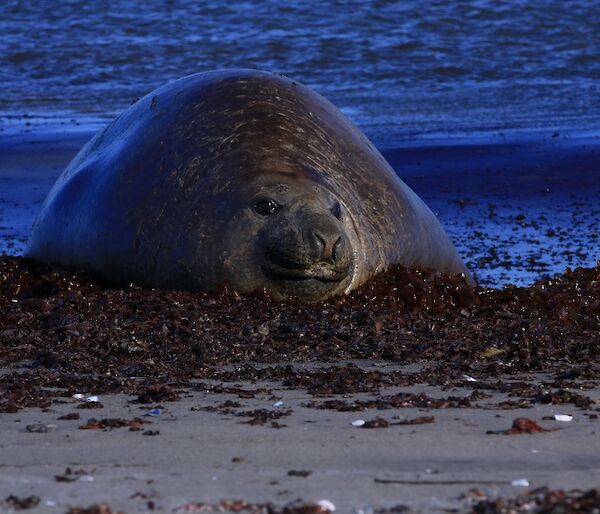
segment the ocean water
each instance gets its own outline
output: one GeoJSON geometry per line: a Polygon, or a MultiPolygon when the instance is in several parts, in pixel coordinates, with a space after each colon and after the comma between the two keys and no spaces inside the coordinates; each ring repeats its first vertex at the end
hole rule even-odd
{"type": "Polygon", "coordinates": [[[41,0],[31,1],[3,0],[0,4],[0,130],[7,130],[26,115],[29,124],[40,120],[69,119],[84,124],[113,117],[140,96],[169,81],[188,74],[217,68],[240,67],[260,68],[283,73],[315,88],[340,108],[380,147],[393,147],[400,140],[433,135],[556,128],[594,129],[600,126],[600,2],[585,0],[551,0],[395,1],[377,0],[310,2],[303,0],[228,1],[166,0],[127,1],[41,0]]]}

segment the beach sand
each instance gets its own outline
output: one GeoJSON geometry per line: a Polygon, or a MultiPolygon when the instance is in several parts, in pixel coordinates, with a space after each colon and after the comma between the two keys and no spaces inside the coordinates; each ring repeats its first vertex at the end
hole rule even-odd
{"type": "MultiPolygon", "coordinates": [[[[262,381],[238,384],[245,391],[259,390],[252,399],[245,393],[233,394],[196,391],[184,392],[181,402],[160,402],[162,413],[157,418],[144,415],[158,404],[139,405],[131,402],[135,397],[121,395],[101,396],[102,409],[76,409],[82,402],[70,399],[45,410],[31,409],[0,417],[1,444],[0,490],[3,496],[39,496],[40,506],[30,512],[65,513],[69,507],[107,502],[114,509],[130,513],[149,512],[149,501],[158,512],[171,512],[190,503],[203,502],[216,505],[224,499],[285,505],[299,498],[308,503],[329,499],[342,514],[403,505],[419,512],[466,512],[483,497],[513,497],[538,487],[587,490],[600,484],[599,422],[583,415],[575,406],[538,405],[534,408],[503,410],[493,406],[509,396],[499,393],[475,403],[482,408],[419,409],[415,408],[342,412],[304,407],[316,398],[304,391],[262,381]],[[133,432],[126,428],[98,430],[79,430],[91,418],[140,418],[150,423],[133,432]],[[489,431],[508,429],[519,415],[536,420],[551,432],[517,435],[485,434],[489,431]],[[365,429],[350,424],[358,419],[371,420],[379,416],[393,423],[433,415],[434,423],[365,429]],[[263,424],[246,424],[249,419],[234,413],[263,408],[271,412],[290,412],[276,420],[283,428],[271,428],[271,418],[263,424]],[[34,424],[55,424],[56,430],[49,433],[28,433],[26,426],[34,424]],[[557,414],[573,414],[572,422],[542,421],[542,417],[557,414]],[[228,402],[235,402],[229,413],[204,411],[228,402]],[[56,420],[60,415],[79,413],[80,420],[56,420]],[[158,436],[143,435],[147,431],[158,431],[158,436]],[[278,401],[284,402],[281,407],[272,407],[278,401]]],[[[415,386],[385,389],[385,394],[404,392],[425,393],[433,397],[470,397],[470,389],[415,386]]],[[[360,369],[386,371],[398,368],[384,362],[363,362],[360,369]]],[[[373,395],[342,395],[347,403],[373,395]]],[[[595,397],[600,400],[600,389],[594,390],[595,397]]]]}
{"type": "MultiPolygon", "coordinates": [[[[540,294],[539,286],[497,299],[497,309],[478,314],[453,300],[444,314],[420,310],[382,314],[380,304],[331,303],[312,312],[314,326],[291,322],[282,348],[269,339],[294,312],[279,315],[280,306],[260,303],[214,311],[210,299],[195,298],[193,314],[202,331],[201,344],[226,345],[236,340],[230,354],[211,356],[209,369],[200,365],[198,380],[190,378],[188,366],[204,360],[203,352],[187,340],[185,313],[177,311],[188,296],[162,296],[141,290],[105,291],[43,270],[31,271],[20,261],[1,261],[5,272],[0,283],[5,290],[0,363],[0,510],[11,512],[15,504],[6,498],[37,496],[40,502],[29,512],[58,513],[103,502],[123,512],[200,512],[199,501],[215,505],[228,498],[283,506],[298,498],[311,503],[325,498],[335,504],[338,512],[392,512],[391,506],[403,505],[417,512],[470,512],[477,502],[517,497],[539,487],[588,490],[600,484],[598,349],[598,319],[591,306],[587,315],[551,307],[538,314],[538,303],[529,304],[523,299],[540,294]],[[292,369],[270,380],[247,371],[242,349],[245,338],[253,344],[250,361],[264,355],[272,367],[274,355],[309,375],[299,382],[292,369]],[[148,421],[135,427],[80,429],[91,418],[148,421]],[[518,417],[526,417],[550,431],[505,435],[518,417]],[[169,384],[169,394],[134,403],[141,389],[154,382],[169,384]],[[390,404],[385,398],[398,393],[424,393],[422,403],[390,404]],[[148,355],[144,337],[155,338],[165,330],[174,337],[148,355]],[[101,409],[81,409],[83,402],[71,396],[100,394],[101,409]],[[353,426],[351,422],[381,417],[392,425],[369,429],[353,426]],[[345,368],[340,379],[327,370],[325,380],[309,374],[310,370],[333,366],[345,368]],[[166,318],[164,328],[142,319],[148,313],[166,318]],[[406,381],[403,374],[419,373],[423,367],[441,369],[406,381]],[[372,356],[349,367],[346,355],[372,356]],[[116,309],[104,320],[105,298],[116,309]],[[178,364],[165,370],[158,362],[170,358],[178,364]],[[571,422],[551,419],[555,414],[573,415],[571,422]],[[553,327],[550,335],[535,336],[547,324],[553,327]],[[64,414],[79,414],[79,419],[57,420],[64,414]],[[362,401],[367,401],[362,410],[345,410],[362,401]],[[103,307],[86,311],[87,300],[103,307]],[[158,417],[146,416],[152,408],[161,408],[158,417]],[[486,329],[477,333],[481,315],[486,329]]],[[[529,284],[542,275],[563,272],[566,266],[594,266],[598,258],[598,221],[600,217],[600,137],[582,134],[540,134],[413,142],[383,153],[400,175],[434,209],[482,285],[529,284]]],[[[28,229],[54,180],[91,133],[65,132],[3,135],[0,141],[0,253],[18,255],[23,251],[28,229]]],[[[574,288],[567,295],[579,306],[574,288]]]]}

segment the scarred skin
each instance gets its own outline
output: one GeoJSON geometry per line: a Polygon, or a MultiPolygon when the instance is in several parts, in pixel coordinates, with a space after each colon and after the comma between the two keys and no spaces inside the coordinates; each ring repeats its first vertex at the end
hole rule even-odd
{"type": "Polygon", "coordinates": [[[266,288],[277,299],[296,297],[309,302],[348,292],[394,263],[431,268],[444,272],[469,274],[451,242],[431,210],[404,184],[365,136],[334,106],[312,90],[283,76],[252,70],[229,70],[190,75],[156,90],[132,105],[82,149],[54,185],[30,234],[27,255],[34,259],[97,273],[113,283],[188,290],[210,290],[227,283],[243,294],[266,288]]]}

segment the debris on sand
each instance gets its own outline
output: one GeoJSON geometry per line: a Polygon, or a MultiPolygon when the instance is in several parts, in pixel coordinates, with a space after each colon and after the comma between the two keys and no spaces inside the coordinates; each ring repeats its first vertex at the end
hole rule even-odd
{"type": "MultiPolygon", "coordinates": [[[[159,430],[146,430],[152,414],[165,416],[163,403],[181,400],[187,388],[205,395],[228,394],[234,398],[190,409],[213,411],[248,424],[283,428],[282,418],[291,415],[290,402],[273,395],[274,384],[307,390],[311,397],[302,407],[364,413],[370,408],[381,412],[381,417],[363,414],[351,424],[362,429],[434,423],[433,409],[521,409],[545,406],[546,414],[558,404],[563,412],[579,409],[578,419],[597,420],[598,402],[584,391],[598,387],[600,372],[600,264],[594,268],[572,270],[524,288],[508,286],[500,290],[470,287],[463,278],[420,270],[391,269],[351,294],[312,305],[275,302],[263,294],[247,299],[225,289],[212,294],[150,290],[137,287],[110,289],[88,275],[74,274],[18,258],[0,257],[0,366],[6,370],[0,377],[0,413],[14,413],[31,406],[46,409],[62,403],[88,408],[101,407],[98,396],[117,393],[131,395],[147,415],[132,419],[90,418],[80,429],[112,430],[125,427],[149,436],[159,435],[159,430]],[[422,384],[444,391],[438,395],[401,389],[422,384]],[[423,409],[416,418],[401,418],[394,409],[423,409]],[[382,361],[404,365],[401,370],[375,365],[382,361]],[[368,360],[374,367],[351,364],[352,360],[368,360]],[[270,384],[264,388],[256,387],[258,380],[270,384]]],[[[554,501],[564,513],[582,512],[579,505],[593,505],[599,494],[594,490],[584,494],[544,491],[512,501],[478,497],[473,512],[523,512],[526,504],[540,512],[554,501]]],[[[244,511],[271,514],[319,514],[336,509],[327,501],[278,506],[226,500],[216,505],[193,503],[181,506],[176,512],[244,511]]],[[[557,430],[540,426],[537,421],[521,417],[514,420],[511,428],[493,433],[532,434],[557,430]]],[[[114,514],[106,504],[71,509],[70,514],[114,514]]],[[[306,470],[290,470],[290,477],[302,477],[306,470]]],[[[65,414],[58,419],[79,420],[78,414],[65,414]]],[[[408,483],[389,479],[381,483],[408,483]]],[[[65,473],[67,481],[79,478],[65,473]]]]}
{"type": "Polygon", "coordinates": [[[40,503],[40,497],[33,495],[26,497],[18,497],[14,495],[9,495],[3,502],[11,509],[17,511],[29,509],[34,508],[40,503]]]}
{"type": "Polygon", "coordinates": [[[302,477],[305,478],[311,475],[313,471],[309,470],[289,470],[288,472],[288,476],[298,477],[302,477]]]}
{"type": "Polygon", "coordinates": [[[73,507],[68,510],[65,514],[126,514],[120,511],[114,511],[106,504],[102,503],[85,508],[79,507],[73,507]]]}
{"type": "Polygon", "coordinates": [[[144,403],[142,404],[156,403],[168,401],[178,401],[180,398],[179,394],[168,385],[169,384],[153,384],[146,387],[143,391],[139,393],[135,403],[144,403]]]}
{"type": "Polygon", "coordinates": [[[560,414],[555,414],[553,417],[554,420],[562,422],[569,422],[573,420],[573,416],[572,415],[560,414]]]}
{"type": "Polygon", "coordinates": [[[175,514],[199,513],[224,512],[229,512],[253,514],[326,514],[336,511],[335,505],[330,500],[320,500],[314,503],[307,503],[300,500],[286,505],[282,507],[277,506],[271,503],[252,503],[239,500],[224,500],[217,504],[209,504],[201,502],[193,502],[182,505],[173,510],[175,514]]]}
{"type": "Polygon", "coordinates": [[[141,430],[141,426],[150,421],[145,421],[139,418],[136,418],[129,420],[117,418],[106,418],[98,420],[94,418],[90,418],[86,424],[80,426],[79,429],[86,430],[101,429],[99,430],[115,429],[125,427],[129,427],[129,431],[137,431],[141,430]]]}
{"type": "Polygon", "coordinates": [[[435,416],[419,416],[412,419],[403,419],[399,421],[391,422],[383,418],[379,417],[375,417],[374,419],[364,422],[360,427],[368,429],[377,428],[387,428],[391,426],[397,426],[430,424],[435,422],[435,416]]]}
{"type": "MultiPolygon", "coordinates": [[[[109,289],[88,275],[74,274],[17,257],[2,256],[0,264],[0,364],[10,370],[27,361],[26,369],[0,376],[0,412],[16,412],[23,407],[49,407],[55,398],[82,394],[78,391],[95,391],[93,396],[116,392],[136,395],[140,404],[178,400],[177,388],[190,387],[194,380],[216,378],[232,381],[255,374],[281,381],[292,387],[307,387],[312,395],[378,391],[382,387],[409,385],[417,379],[431,383],[465,384],[480,394],[498,374],[537,371],[572,377],[591,380],[598,376],[600,315],[600,267],[573,270],[552,278],[541,280],[526,288],[508,286],[500,290],[470,287],[462,277],[394,267],[351,294],[312,305],[290,302],[278,304],[265,295],[244,298],[226,289],[213,294],[150,290],[137,287],[109,289]],[[263,371],[248,364],[315,361],[330,362],[353,359],[377,359],[403,363],[438,362],[427,377],[359,370],[350,366],[299,372],[285,365],[263,371]],[[234,371],[223,371],[226,364],[236,364],[234,371]],[[257,331],[268,322],[268,335],[257,331]]],[[[592,401],[559,385],[553,391],[531,394],[527,402],[579,402],[579,409],[592,401]]],[[[467,406],[472,400],[459,398],[437,406],[467,406]]],[[[240,397],[257,393],[240,391],[240,397]]]]}
{"type": "Polygon", "coordinates": [[[62,475],[55,475],[54,477],[57,482],[69,483],[78,481],[81,482],[90,482],[94,481],[93,476],[85,470],[81,469],[72,469],[71,467],[67,467],[62,475]]]}
{"type": "Polygon", "coordinates": [[[57,429],[57,425],[53,424],[46,424],[40,423],[38,424],[30,424],[26,426],[26,431],[32,433],[47,433],[55,431],[57,429]]]}
{"type": "Polygon", "coordinates": [[[69,414],[62,415],[57,418],[59,420],[79,420],[81,416],[80,415],[79,413],[67,413],[69,414]]]}
{"type": "Polygon", "coordinates": [[[513,499],[497,498],[490,499],[479,490],[471,491],[470,496],[475,502],[471,510],[472,514],[552,514],[556,513],[567,514],[584,514],[600,512],[600,489],[591,489],[585,492],[577,490],[566,492],[562,490],[552,490],[545,487],[530,491],[524,495],[513,499]]]}
{"type": "Polygon", "coordinates": [[[382,428],[386,428],[390,426],[390,424],[386,419],[379,417],[375,417],[374,419],[367,421],[361,425],[361,428],[367,429],[382,428]]]}
{"type": "Polygon", "coordinates": [[[506,435],[525,434],[530,434],[546,432],[551,432],[559,430],[558,428],[547,429],[542,427],[534,420],[527,418],[523,417],[519,417],[514,420],[511,428],[506,430],[490,431],[486,432],[489,434],[502,434],[506,435]]]}

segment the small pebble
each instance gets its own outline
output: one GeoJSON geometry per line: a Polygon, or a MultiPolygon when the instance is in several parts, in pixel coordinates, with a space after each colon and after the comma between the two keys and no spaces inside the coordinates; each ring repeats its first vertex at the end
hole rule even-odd
{"type": "Polygon", "coordinates": [[[57,425],[51,424],[31,424],[26,426],[26,430],[31,433],[46,433],[55,431],[57,429],[57,425]]]}

